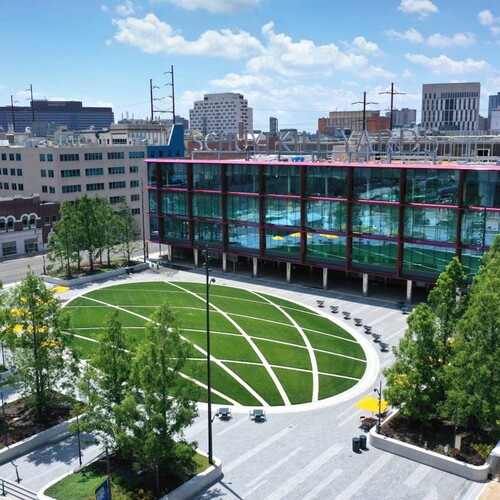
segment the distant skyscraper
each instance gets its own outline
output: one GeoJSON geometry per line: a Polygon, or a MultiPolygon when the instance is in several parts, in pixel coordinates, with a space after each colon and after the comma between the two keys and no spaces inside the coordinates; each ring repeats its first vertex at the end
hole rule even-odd
{"type": "Polygon", "coordinates": [[[434,130],[451,133],[456,132],[467,132],[478,131],[479,125],[480,83],[459,83],[425,84],[422,87],[422,118],[421,116],[422,127],[426,130],[434,130]]]}
{"type": "Polygon", "coordinates": [[[275,117],[270,117],[270,135],[274,137],[276,137],[278,134],[278,119],[275,117]]]}
{"type": "Polygon", "coordinates": [[[253,115],[252,108],[248,108],[248,103],[243,95],[235,93],[215,93],[205,95],[203,100],[194,102],[194,107],[190,112],[190,128],[193,130],[200,130],[203,134],[212,133],[231,132],[238,133],[243,128],[245,133],[253,132],[253,115]]]}
{"type": "Polygon", "coordinates": [[[500,110],[500,92],[498,92],[497,95],[490,95],[488,99],[489,99],[488,106],[488,126],[487,124],[488,129],[493,129],[492,124],[492,111],[495,110],[500,110]]]}
{"type": "Polygon", "coordinates": [[[402,108],[401,110],[393,109],[393,127],[410,127],[416,125],[416,109],[402,108]]]}
{"type": "Polygon", "coordinates": [[[0,124],[6,132],[15,122],[15,132],[24,132],[27,126],[32,126],[33,122],[38,123],[50,123],[52,127],[64,126],[73,131],[88,129],[92,127],[96,129],[108,128],[114,121],[114,115],[111,107],[84,107],[80,101],[61,101],[33,100],[33,109],[29,106],[6,106],[0,107],[0,124]]]}

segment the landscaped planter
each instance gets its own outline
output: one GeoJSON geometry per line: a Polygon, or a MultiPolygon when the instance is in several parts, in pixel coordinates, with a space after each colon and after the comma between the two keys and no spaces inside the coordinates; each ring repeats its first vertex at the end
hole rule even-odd
{"type": "Polygon", "coordinates": [[[101,281],[127,274],[143,271],[149,268],[148,262],[134,265],[101,273],[100,273],[73,279],[66,280],[46,275],[44,276],[44,280],[49,283],[61,286],[73,287],[87,283],[101,281]]]}
{"type": "Polygon", "coordinates": [[[37,448],[50,443],[61,441],[70,435],[69,426],[76,420],[76,416],[74,418],[56,425],[37,434],[29,437],[22,441],[15,443],[0,450],[0,465],[10,461],[20,456],[25,455],[37,448]]]}
{"type": "MultiPolygon", "coordinates": [[[[374,447],[403,457],[438,469],[458,475],[472,481],[486,481],[494,464],[491,462],[495,459],[490,455],[483,466],[475,466],[429,450],[391,438],[385,436],[376,432],[376,428],[372,428],[370,432],[370,444],[374,447]]],[[[396,410],[385,422],[395,417],[398,413],[396,410]]]]}
{"type": "MultiPolygon", "coordinates": [[[[169,493],[159,500],[187,500],[193,498],[200,493],[219,480],[222,476],[222,465],[220,460],[214,457],[214,465],[210,466],[204,471],[169,493]]],[[[209,456],[202,451],[197,450],[197,453],[204,456],[209,456]]]]}

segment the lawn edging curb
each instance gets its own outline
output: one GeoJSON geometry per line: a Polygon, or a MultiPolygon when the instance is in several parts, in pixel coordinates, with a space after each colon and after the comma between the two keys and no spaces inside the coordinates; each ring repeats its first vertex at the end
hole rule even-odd
{"type": "MultiPolygon", "coordinates": [[[[160,500],[188,500],[193,498],[198,494],[219,480],[222,476],[222,463],[220,459],[213,456],[214,464],[206,469],[206,470],[195,476],[185,483],[161,498],[160,500]]],[[[195,450],[199,454],[208,457],[206,453],[200,450],[195,450]]]]}
{"type": "Polygon", "coordinates": [[[149,263],[142,263],[102,273],[67,280],[45,275],[43,277],[45,282],[56,285],[62,286],[73,287],[88,283],[102,281],[119,276],[136,272],[140,272],[149,268],[149,263]]]}
{"type": "Polygon", "coordinates": [[[0,466],[16,458],[29,453],[35,449],[44,445],[61,441],[70,435],[69,427],[74,421],[75,423],[77,416],[67,421],[62,422],[52,427],[27,438],[22,441],[15,443],[0,450],[0,466]]]}
{"type": "MultiPolygon", "coordinates": [[[[376,448],[429,466],[435,468],[454,474],[472,481],[481,482],[486,481],[491,468],[491,454],[487,459],[484,465],[480,466],[471,465],[426,449],[385,436],[376,432],[375,427],[370,430],[369,444],[376,448]]],[[[399,411],[395,411],[384,423],[398,415],[399,411]]]]}

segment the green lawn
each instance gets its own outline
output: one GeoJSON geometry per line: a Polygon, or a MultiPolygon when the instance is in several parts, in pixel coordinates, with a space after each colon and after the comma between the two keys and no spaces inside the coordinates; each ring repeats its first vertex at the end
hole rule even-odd
{"type": "MultiPolygon", "coordinates": [[[[219,393],[213,395],[213,402],[228,405],[232,400],[247,407],[263,404],[237,380],[240,376],[268,405],[283,405],[279,384],[293,405],[310,402],[313,397],[313,377],[311,359],[304,340],[305,334],[313,348],[319,372],[344,376],[350,379],[319,374],[319,399],[324,399],[349,389],[363,376],[366,368],[366,359],[362,348],[349,333],[315,310],[275,297],[249,291],[243,287],[235,288],[213,284],[210,289],[210,312],[212,387],[219,393]],[[256,348],[272,367],[278,387],[262,363],[256,348]]],[[[71,338],[71,344],[86,360],[94,352],[102,335],[102,330],[113,306],[120,308],[118,314],[125,331],[127,347],[133,351],[144,335],[145,324],[158,305],[166,300],[177,313],[182,335],[199,350],[193,347],[190,360],[185,368],[185,374],[197,380],[202,384],[206,384],[206,319],[205,284],[181,282],[147,282],[109,286],[95,290],[68,303],[65,308],[70,314],[72,330],[80,337],[71,338]]],[[[206,387],[200,386],[201,401],[206,400],[206,387]]]]}

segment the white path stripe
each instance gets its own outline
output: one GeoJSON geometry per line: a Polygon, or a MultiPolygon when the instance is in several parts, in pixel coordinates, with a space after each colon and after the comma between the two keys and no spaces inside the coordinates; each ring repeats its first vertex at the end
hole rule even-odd
{"type": "Polygon", "coordinates": [[[356,479],[356,481],[351,482],[349,486],[342,492],[336,497],[336,500],[347,500],[351,498],[369,482],[382,468],[386,466],[389,461],[393,458],[393,454],[385,453],[374,463],[367,469],[362,472],[356,479]]]}
{"type": "Polygon", "coordinates": [[[287,455],[282,458],[271,466],[266,468],[266,470],[244,486],[250,489],[243,495],[246,499],[256,489],[261,486],[262,482],[265,477],[281,467],[284,464],[291,459],[297,454],[303,450],[303,449],[300,445],[287,455]]]}
{"type": "MultiPolygon", "coordinates": [[[[235,373],[228,368],[219,360],[211,355],[211,361],[214,362],[228,373],[244,387],[264,406],[269,406],[267,402],[242,379],[235,373]]],[[[86,296],[82,296],[82,298],[102,304],[104,304],[108,306],[138,317],[147,321],[151,321],[151,319],[147,317],[113,304],[107,304],[106,302],[86,296]]],[[[191,343],[195,349],[202,353],[206,358],[207,352],[196,344],[191,343]]],[[[182,374],[183,377],[187,378],[200,386],[201,382],[182,374]]],[[[217,391],[218,394],[231,402],[232,400],[217,391]]],[[[186,341],[191,342],[185,336],[180,336],[186,341]]],[[[215,393],[216,391],[212,389],[215,393]]]]}
{"type": "Polygon", "coordinates": [[[319,397],[319,380],[318,367],[316,357],[312,346],[307,336],[303,330],[293,317],[280,306],[277,304],[275,304],[271,301],[257,292],[253,291],[252,293],[265,300],[276,307],[282,314],[286,316],[296,329],[300,335],[307,349],[311,363],[312,371],[313,384],[312,385],[312,403],[317,402],[319,397]]]}
{"type": "Polygon", "coordinates": [[[337,454],[342,450],[342,445],[335,444],[326,450],[313,460],[309,464],[299,471],[298,471],[280,487],[267,496],[267,500],[279,500],[285,497],[305,481],[312,475],[318,472],[321,466],[332,459],[337,454]]]}
{"type": "MultiPolygon", "coordinates": [[[[321,498],[320,493],[327,487],[336,479],[343,474],[344,471],[341,469],[337,469],[329,475],[322,481],[313,489],[306,495],[301,500],[312,500],[317,498],[321,498]]],[[[323,498],[327,498],[324,495],[323,498]]]]}
{"type": "Polygon", "coordinates": [[[264,441],[258,445],[229,463],[230,464],[224,465],[224,472],[227,473],[234,469],[238,467],[245,462],[253,457],[266,448],[271,445],[296,428],[296,426],[292,425],[294,426],[289,426],[283,429],[279,432],[275,434],[270,438],[264,441]]]}
{"type": "Polygon", "coordinates": [[[380,316],[379,318],[369,324],[372,326],[374,326],[380,323],[381,323],[390,317],[395,315],[396,314],[395,311],[390,311],[390,312],[385,314],[385,315],[380,316]]]}
{"type": "Polygon", "coordinates": [[[427,466],[420,464],[408,478],[404,481],[404,485],[410,488],[414,488],[418,486],[418,485],[430,471],[431,469],[427,466]]]}
{"type": "Polygon", "coordinates": [[[248,423],[248,418],[246,415],[245,417],[240,419],[229,425],[225,425],[223,430],[220,431],[216,433],[216,436],[221,436],[223,435],[246,422],[248,423]]]}
{"type": "MultiPolygon", "coordinates": [[[[232,323],[247,341],[259,358],[264,367],[273,381],[281,397],[284,402],[285,406],[291,406],[291,403],[281,383],[269,364],[265,357],[254,342],[241,326],[236,321],[231,318],[231,315],[225,312],[213,304],[210,304],[214,310],[223,315],[228,321],[232,323]]],[[[185,289],[179,285],[171,283],[171,285],[189,293],[206,303],[206,299],[193,292],[185,289]]],[[[254,391],[252,392],[259,401],[263,401],[263,398],[254,391]]],[[[268,404],[264,402],[265,405],[268,406],[268,404]]]]}

